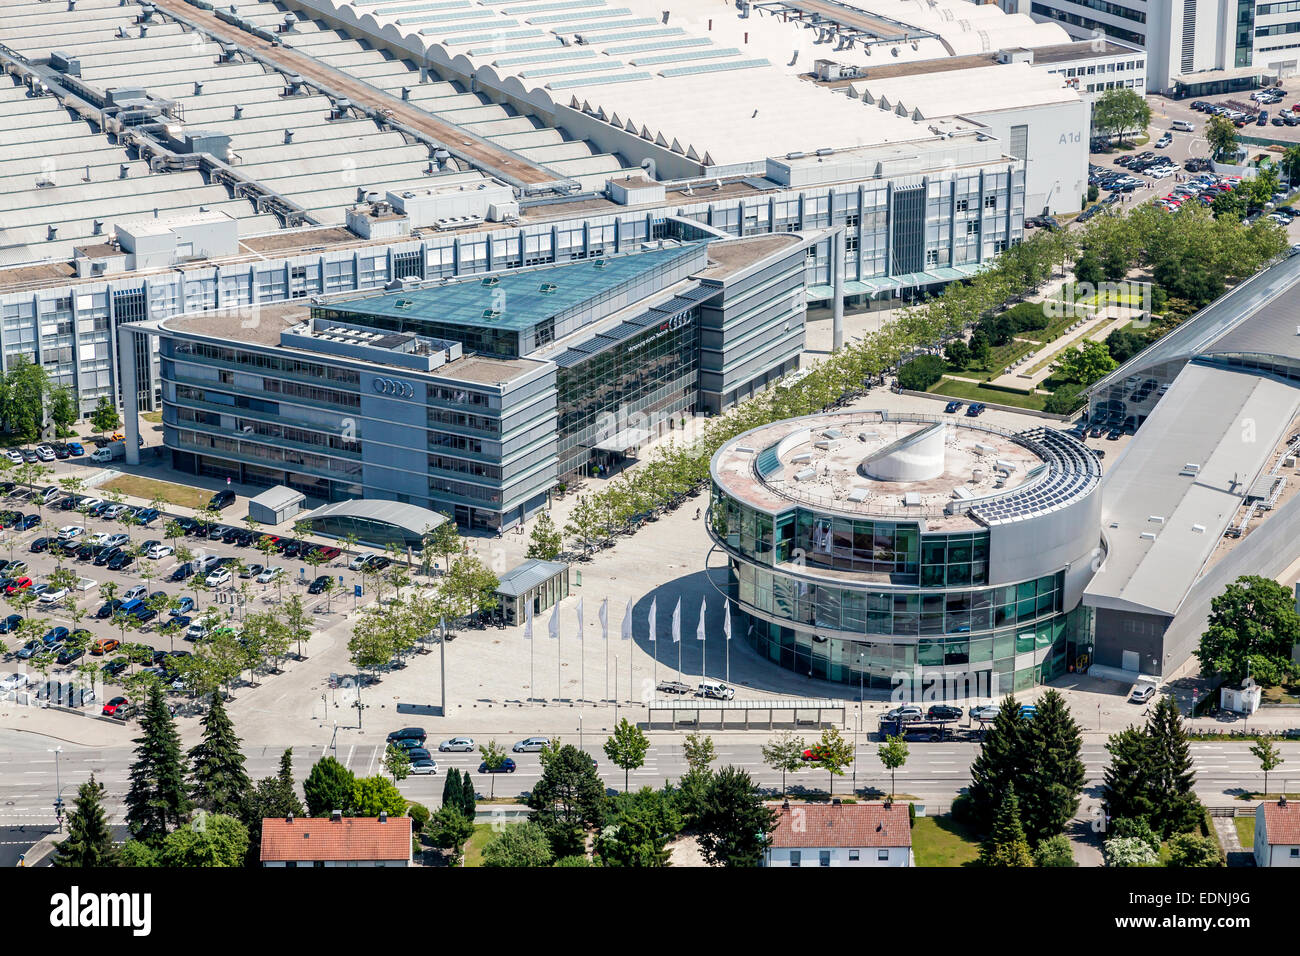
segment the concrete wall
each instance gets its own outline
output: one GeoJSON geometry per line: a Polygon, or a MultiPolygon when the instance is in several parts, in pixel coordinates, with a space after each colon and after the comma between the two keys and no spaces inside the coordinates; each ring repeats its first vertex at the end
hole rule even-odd
{"type": "Polygon", "coordinates": [[[824,851],[830,852],[830,867],[905,867],[913,865],[911,849],[906,847],[886,848],[869,847],[854,849],[835,847],[808,847],[795,850],[784,848],[773,848],[767,852],[763,865],[770,867],[789,867],[793,865],[790,858],[792,852],[800,853],[800,867],[820,867],[820,854],[824,851]],[[884,860],[879,859],[879,849],[883,849],[888,857],[884,860]],[[857,861],[850,858],[853,853],[858,855],[857,861]]]}

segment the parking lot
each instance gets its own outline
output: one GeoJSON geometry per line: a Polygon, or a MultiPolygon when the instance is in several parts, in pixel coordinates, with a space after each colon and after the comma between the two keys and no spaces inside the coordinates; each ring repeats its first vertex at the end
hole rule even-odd
{"type": "Polygon", "coordinates": [[[141,667],[153,667],[175,698],[187,697],[183,681],[177,681],[175,659],[189,653],[186,644],[223,625],[237,631],[244,616],[299,594],[308,614],[321,614],[330,606],[345,606],[341,593],[362,580],[361,560],[381,571],[389,559],[367,551],[357,551],[351,560],[338,549],[259,533],[221,522],[205,526],[194,519],[115,504],[88,496],[57,495],[50,501],[21,489],[10,489],[0,501],[0,593],[10,607],[0,614],[0,629],[11,666],[0,665],[0,691],[22,691],[44,683],[43,668],[51,682],[77,688],[87,685],[87,665],[94,666],[92,693],[77,695],[73,703],[90,706],[122,694],[120,678],[141,667]],[[153,654],[130,662],[122,652],[128,644],[146,645],[153,654]],[[165,531],[172,520],[187,530],[187,535],[169,541],[165,531]],[[302,553],[318,549],[321,563],[313,569],[302,553]],[[188,549],[195,556],[189,563],[178,560],[176,548],[188,549]],[[329,594],[319,580],[330,577],[329,594]]]}

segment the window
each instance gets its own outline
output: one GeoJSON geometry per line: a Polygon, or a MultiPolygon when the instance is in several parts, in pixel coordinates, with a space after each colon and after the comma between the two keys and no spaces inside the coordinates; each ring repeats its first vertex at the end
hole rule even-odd
{"type": "Polygon", "coordinates": [[[829,850],[821,850],[819,853],[819,866],[824,867],[829,867],[831,862],[831,854],[829,850]]]}
{"type": "Polygon", "coordinates": [[[1290,850],[1290,858],[1300,858],[1300,848],[1292,847],[1290,850]]]}
{"type": "Polygon", "coordinates": [[[856,849],[852,849],[848,851],[848,860],[851,862],[856,862],[860,860],[860,851],[856,849]]]}
{"type": "Polygon", "coordinates": [[[967,211],[968,205],[968,200],[963,198],[955,200],[955,211],[959,213],[963,213],[967,211]]]}
{"type": "Polygon", "coordinates": [[[878,861],[885,862],[889,860],[889,849],[879,849],[877,857],[878,861]]]}
{"type": "Polygon", "coordinates": [[[987,210],[992,210],[996,209],[997,203],[997,197],[993,194],[984,196],[984,208],[987,210]]]}
{"type": "Polygon", "coordinates": [[[801,866],[801,851],[792,850],[789,854],[790,867],[797,867],[801,866]]]}

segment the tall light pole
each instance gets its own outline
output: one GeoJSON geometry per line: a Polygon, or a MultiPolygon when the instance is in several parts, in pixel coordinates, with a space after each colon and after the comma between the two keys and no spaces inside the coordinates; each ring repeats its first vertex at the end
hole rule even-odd
{"type": "Polygon", "coordinates": [[[579,729],[580,742],[579,747],[580,751],[583,750],[583,716],[581,711],[578,716],[579,724],[578,731],[579,729]]]}
{"type": "Polygon", "coordinates": [[[59,746],[46,751],[55,754],[56,776],[56,798],[54,805],[59,832],[63,832],[63,808],[64,804],[61,795],[60,758],[63,747],[59,746]]]}

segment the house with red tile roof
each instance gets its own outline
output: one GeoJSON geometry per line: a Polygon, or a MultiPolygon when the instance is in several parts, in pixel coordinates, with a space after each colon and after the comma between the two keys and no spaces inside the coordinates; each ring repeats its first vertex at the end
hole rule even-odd
{"type": "Polygon", "coordinates": [[[1255,821],[1254,852],[1256,865],[1260,867],[1300,867],[1300,802],[1292,802],[1283,797],[1276,801],[1262,803],[1256,808],[1255,821]]]}
{"type": "Polygon", "coordinates": [[[264,867],[408,867],[412,861],[412,822],[410,817],[389,817],[385,812],[376,817],[344,817],[337,810],[331,817],[265,818],[262,824],[261,862],[264,867]]]}
{"type": "Polygon", "coordinates": [[[830,804],[783,804],[776,808],[776,823],[770,834],[770,846],[764,853],[763,865],[773,867],[802,866],[898,867],[914,865],[909,817],[907,804],[864,803],[842,803],[836,801],[830,804]]]}

